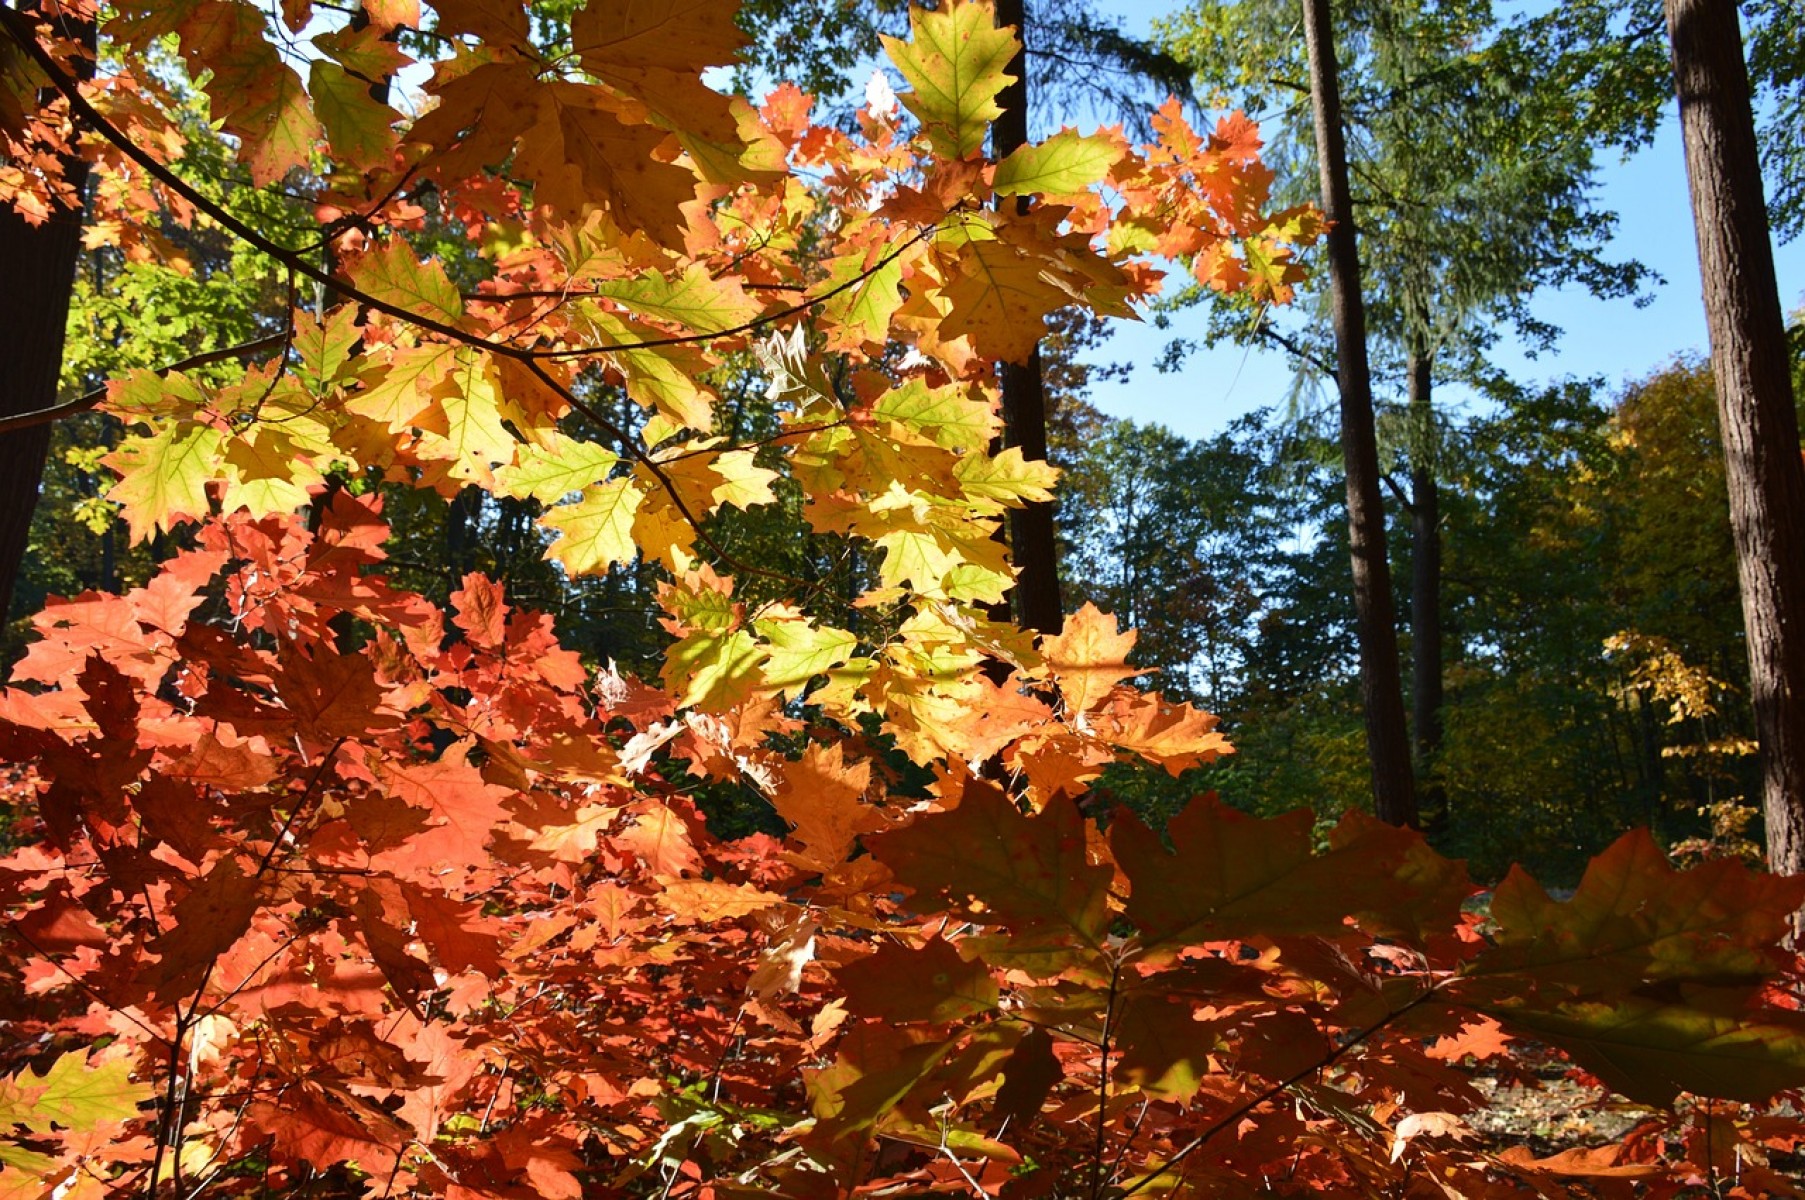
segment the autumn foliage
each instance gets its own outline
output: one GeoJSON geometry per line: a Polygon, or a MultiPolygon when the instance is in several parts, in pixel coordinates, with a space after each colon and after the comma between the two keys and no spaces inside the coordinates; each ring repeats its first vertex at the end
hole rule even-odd
{"type": "Polygon", "coordinates": [[[0,863],[9,1078],[0,1083],[0,1191],[9,1199],[268,1192],[476,1197],[1211,1194],[1562,1195],[1794,1194],[1783,1168],[1805,1129],[1764,1106],[1805,1082],[1805,1029],[1783,936],[1805,886],[1719,861],[1679,874],[1644,833],[1617,842],[1564,901],[1515,872],[1480,907],[1467,873],[1410,833],[1354,815],[1321,834],[1307,814],[1257,820],[1200,797],[1163,832],[1093,804],[1088,784],[1117,760],[1178,773],[1229,751],[1210,716],[1142,689],[1117,622],[1088,606],[1041,640],[987,616],[1013,579],[996,528],[1007,509],[1047,497],[1055,472],[996,445],[995,362],[1025,356],[1056,309],[1129,317],[1177,262],[1205,285],[1283,303],[1316,217],[1270,210],[1256,130],[1239,115],[1200,135],[1169,104],[1149,145],[1068,130],[993,163],[983,152],[1016,39],[973,1],[915,14],[913,39],[884,47],[910,90],[860,112],[856,133],[811,122],[809,100],[786,86],[755,108],[700,82],[739,48],[730,0],[589,4],[557,47],[510,0],[369,0],[354,19],[285,2],[281,18],[318,51],[303,82],[259,8],[232,0],[122,3],[103,29],[115,55],[83,86],[52,27],[6,13],[0,193],[30,217],[56,213],[66,153],[97,161],[91,239],[159,256],[162,220],[204,222],[260,247],[297,285],[291,321],[231,383],[176,366],[114,380],[103,406],[132,430],[109,458],[133,532],[180,544],[147,586],[53,603],[0,699],[0,757],[12,766],[16,849],[0,863]],[[668,649],[661,679],[640,681],[561,649],[551,623],[471,574],[441,607],[386,580],[381,484],[532,500],[566,573],[657,561],[668,649]],[[1530,1048],[1646,1110],[1626,1140],[1547,1158],[1474,1141],[1475,1069],[1524,1079],[1530,1048]],[[332,254],[264,232],[188,186],[152,44],[170,37],[255,181],[306,181],[332,254]],[[717,545],[709,517],[792,497],[810,528],[875,552],[859,633],[829,620],[828,579],[779,579],[717,545]],[[716,428],[711,378],[752,362],[783,422],[777,436],[742,445],[716,428]],[[771,810],[788,834],[716,837],[696,798],[727,786],[771,810]],[[416,120],[386,98],[409,60],[395,29],[431,29],[436,50],[416,120]],[[486,270],[472,286],[415,244],[457,229],[486,270]],[[626,429],[586,397],[622,386],[643,414],[626,429]]]}

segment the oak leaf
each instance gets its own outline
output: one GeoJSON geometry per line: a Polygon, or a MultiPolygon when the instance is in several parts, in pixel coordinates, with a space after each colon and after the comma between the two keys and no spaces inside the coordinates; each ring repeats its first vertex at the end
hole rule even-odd
{"type": "Polygon", "coordinates": [[[1118,682],[1147,672],[1127,665],[1126,658],[1136,641],[1135,631],[1119,632],[1116,619],[1103,613],[1088,601],[1066,619],[1060,634],[1043,638],[1041,648],[1047,669],[1058,687],[1069,714],[1085,713],[1106,698],[1118,682]]]}
{"type": "Polygon", "coordinates": [[[907,42],[887,36],[882,39],[887,54],[914,89],[898,98],[922,122],[936,151],[950,158],[963,158],[981,149],[990,124],[1003,113],[996,97],[1014,78],[1006,73],[1020,46],[1015,31],[996,28],[992,5],[974,0],[957,0],[938,12],[917,8],[910,10],[912,38],[907,42]]]}

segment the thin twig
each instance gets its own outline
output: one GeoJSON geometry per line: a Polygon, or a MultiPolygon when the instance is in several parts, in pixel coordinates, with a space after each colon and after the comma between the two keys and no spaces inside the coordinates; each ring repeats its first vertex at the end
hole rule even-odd
{"type": "MultiPolygon", "coordinates": [[[[156,368],[155,373],[160,377],[226,360],[242,358],[285,345],[290,335],[286,331],[247,342],[201,353],[156,368]]],[[[106,399],[109,389],[103,386],[72,400],[29,412],[0,417],[0,433],[51,422],[91,410],[106,399]]]]}
{"type": "Polygon", "coordinates": [[[1217,1134],[1237,1123],[1245,1116],[1309,1077],[1325,1070],[1378,1032],[1438,994],[1441,985],[1433,985],[1409,1002],[1368,1027],[1359,1031],[1349,1040],[1315,1063],[1274,1084],[1217,1119],[1151,1172],[1143,1176],[1121,1192],[1121,1197],[1131,1196],[1151,1186],[1156,1180],[1199,1149],[1217,1134]]]}

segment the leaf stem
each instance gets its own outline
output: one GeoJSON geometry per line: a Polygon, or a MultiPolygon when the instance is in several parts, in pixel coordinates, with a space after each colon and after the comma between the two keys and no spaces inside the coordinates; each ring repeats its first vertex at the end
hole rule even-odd
{"type": "Polygon", "coordinates": [[[1309,1077],[1325,1070],[1378,1032],[1438,994],[1442,985],[1438,983],[1431,986],[1407,1003],[1356,1034],[1318,1061],[1266,1089],[1218,1118],[1156,1168],[1119,1193],[1122,1198],[1139,1193],[1199,1149],[1222,1130],[1240,1121],[1243,1117],[1309,1077]]]}

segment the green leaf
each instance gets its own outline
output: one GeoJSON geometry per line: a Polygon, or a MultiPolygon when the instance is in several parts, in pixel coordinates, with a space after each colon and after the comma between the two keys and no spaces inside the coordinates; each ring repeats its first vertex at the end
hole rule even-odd
{"type": "Polygon", "coordinates": [[[993,190],[1001,196],[1031,193],[1060,195],[1081,192],[1104,179],[1113,165],[1122,157],[1123,149],[1118,140],[1105,133],[1082,135],[1067,128],[1040,144],[1019,147],[996,165],[993,190]]]}
{"type": "Polygon", "coordinates": [[[965,158],[982,147],[990,123],[1003,113],[995,98],[1015,77],[1006,73],[1020,46],[1014,30],[997,28],[991,7],[968,0],[956,1],[939,12],[911,9],[912,41],[906,42],[886,36],[882,39],[887,53],[914,90],[898,97],[923,124],[936,151],[950,158],[965,158]]]}
{"type": "Polygon", "coordinates": [[[679,706],[714,711],[730,708],[747,698],[760,681],[765,652],[744,629],[730,632],[699,632],[677,642],[667,650],[663,678],[667,687],[681,695],[679,706]]]}
{"type": "Polygon", "coordinates": [[[637,315],[679,324],[701,333],[715,333],[747,323],[760,315],[762,306],[748,296],[735,280],[716,276],[701,264],[692,263],[683,275],[674,277],[651,271],[630,280],[607,281],[596,285],[596,295],[616,300],[637,315]]]}
{"type": "Polygon", "coordinates": [[[124,1122],[137,1116],[138,1105],[155,1094],[149,1085],[130,1081],[130,1063],[121,1059],[93,1065],[82,1052],[68,1052],[59,1057],[43,1077],[24,1073],[0,1085],[0,1125],[21,1125],[36,1133],[49,1133],[53,1125],[82,1132],[104,1124],[124,1122]]]}
{"type": "Polygon", "coordinates": [[[813,624],[803,620],[759,620],[754,623],[755,631],[768,642],[769,656],[764,673],[766,685],[781,690],[798,691],[816,676],[823,675],[849,661],[857,646],[857,637],[846,630],[813,624]]]}
{"type": "Polygon", "coordinates": [[[854,331],[862,341],[881,344],[887,339],[892,318],[902,302],[900,287],[904,265],[899,257],[872,269],[864,255],[835,259],[822,286],[823,294],[843,286],[821,305],[822,314],[835,324],[854,331]]]}
{"type": "Polygon", "coordinates": [[[295,376],[312,395],[322,395],[338,382],[351,361],[363,333],[356,323],[356,307],[351,305],[340,305],[331,311],[323,323],[310,312],[296,313],[292,347],[296,359],[295,376]]]}
{"type": "Polygon", "coordinates": [[[974,510],[982,512],[1000,511],[1001,507],[1018,507],[1029,502],[1047,502],[1053,499],[1051,489],[1057,481],[1058,470],[1046,463],[1025,461],[1020,447],[1010,447],[998,455],[972,454],[960,458],[954,473],[966,495],[994,502],[990,505],[974,505],[974,510]]]}
{"type": "Polygon", "coordinates": [[[518,498],[531,497],[547,505],[557,504],[567,496],[604,481],[620,457],[603,446],[570,438],[553,430],[542,438],[542,444],[522,444],[516,447],[514,462],[495,471],[497,490],[500,494],[518,498]]]}
{"type": "MultiPolygon", "coordinates": [[[[609,356],[626,377],[628,395],[638,404],[650,405],[687,428],[707,433],[713,423],[713,394],[696,379],[707,370],[708,363],[693,346],[681,345],[615,350],[609,356]]],[[[583,311],[599,343],[606,345],[635,345],[664,336],[656,330],[629,321],[620,314],[605,312],[592,305],[583,311]]]]}
{"type": "Polygon", "coordinates": [[[954,450],[978,450],[987,447],[999,426],[993,407],[984,400],[972,398],[969,387],[957,383],[933,388],[920,378],[912,378],[884,393],[873,407],[874,415],[925,434],[944,448],[954,450]]]}
{"type": "Polygon", "coordinates": [[[334,155],[352,167],[363,169],[382,165],[389,160],[397,143],[397,136],[392,126],[397,113],[371,96],[370,83],[349,73],[339,63],[326,59],[315,59],[310,67],[309,89],[317,116],[324,127],[334,155]]]}

